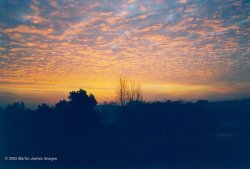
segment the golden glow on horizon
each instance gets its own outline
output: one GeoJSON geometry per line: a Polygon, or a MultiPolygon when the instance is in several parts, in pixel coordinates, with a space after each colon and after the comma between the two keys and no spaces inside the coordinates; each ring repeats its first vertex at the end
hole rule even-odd
{"type": "MultiPolygon", "coordinates": [[[[21,85],[11,84],[1,86],[0,91],[9,91],[21,96],[22,95],[24,99],[30,96],[34,97],[38,100],[42,100],[44,102],[55,103],[61,99],[67,99],[68,94],[70,91],[77,90],[80,88],[87,90],[88,93],[94,94],[96,98],[99,102],[108,101],[114,101],[114,95],[117,81],[103,82],[99,81],[90,82],[79,84],[79,86],[73,85],[78,83],[71,82],[72,86],[60,84],[47,85],[41,84],[26,85],[26,84],[21,85]]],[[[142,83],[142,88],[145,100],[150,101],[158,100],[177,99],[200,99],[204,98],[209,94],[214,93],[221,94],[225,94],[239,90],[238,88],[233,88],[228,86],[226,87],[223,85],[195,85],[169,84],[157,83],[159,84],[146,83],[142,83]]]]}

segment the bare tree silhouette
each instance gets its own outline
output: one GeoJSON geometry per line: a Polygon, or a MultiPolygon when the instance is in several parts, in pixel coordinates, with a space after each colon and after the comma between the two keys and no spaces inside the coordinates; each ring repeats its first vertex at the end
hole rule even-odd
{"type": "Polygon", "coordinates": [[[143,96],[141,86],[142,85],[138,82],[132,81],[129,86],[128,88],[127,95],[128,99],[127,97],[127,103],[132,102],[139,102],[143,101],[143,96]]]}
{"type": "Polygon", "coordinates": [[[139,82],[131,81],[130,85],[124,77],[120,77],[118,82],[117,85],[115,96],[115,99],[117,103],[121,106],[123,106],[127,104],[128,103],[135,102],[139,102],[143,101],[143,96],[142,92],[141,85],[139,82]]]}
{"type": "Polygon", "coordinates": [[[115,96],[115,98],[117,102],[120,106],[122,106],[126,105],[126,103],[128,96],[128,85],[126,79],[124,77],[120,77],[119,82],[118,80],[115,96]]]}

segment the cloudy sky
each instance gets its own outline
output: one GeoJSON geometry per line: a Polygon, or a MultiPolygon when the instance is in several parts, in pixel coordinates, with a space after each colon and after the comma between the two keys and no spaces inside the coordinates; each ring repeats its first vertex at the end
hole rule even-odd
{"type": "Polygon", "coordinates": [[[66,98],[69,91],[81,88],[93,93],[99,102],[106,100],[113,100],[115,87],[119,76],[124,76],[129,80],[141,81],[145,100],[181,99],[229,99],[250,97],[250,2],[246,0],[117,0],[42,0],[0,0],[0,103],[22,100],[29,102],[44,102],[53,103],[60,99],[66,98]]]}

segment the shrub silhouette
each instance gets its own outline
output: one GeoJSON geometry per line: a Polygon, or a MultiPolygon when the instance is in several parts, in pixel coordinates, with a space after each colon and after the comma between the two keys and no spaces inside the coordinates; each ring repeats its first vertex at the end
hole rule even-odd
{"type": "Polygon", "coordinates": [[[70,92],[68,98],[69,98],[69,102],[68,103],[70,108],[76,111],[77,112],[83,112],[87,113],[88,112],[93,112],[94,110],[95,105],[96,107],[97,102],[94,96],[91,94],[88,95],[86,91],[82,89],[78,90],[80,91],[74,91],[70,92]]]}

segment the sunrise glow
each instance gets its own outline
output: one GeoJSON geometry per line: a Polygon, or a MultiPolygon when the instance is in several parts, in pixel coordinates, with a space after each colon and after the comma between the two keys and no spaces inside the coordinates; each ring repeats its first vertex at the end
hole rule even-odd
{"type": "Polygon", "coordinates": [[[250,3],[243,0],[219,0],[204,1],[192,0],[166,1],[162,0],[96,1],[47,0],[43,1],[36,0],[18,1],[0,1],[0,102],[5,103],[22,100],[31,103],[38,103],[43,102],[54,103],[60,99],[67,98],[68,92],[82,88],[94,94],[99,102],[114,100],[114,93],[119,76],[124,76],[129,80],[139,81],[142,85],[144,99],[149,100],[188,99],[225,99],[244,98],[250,96],[250,43],[249,39],[250,27],[250,3]]]}

